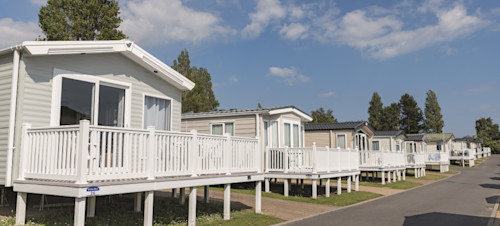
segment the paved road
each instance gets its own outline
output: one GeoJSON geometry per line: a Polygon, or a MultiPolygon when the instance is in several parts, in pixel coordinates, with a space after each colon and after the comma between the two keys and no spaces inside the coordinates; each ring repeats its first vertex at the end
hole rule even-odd
{"type": "Polygon", "coordinates": [[[500,189],[500,155],[496,155],[474,168],[451,168],[455,170],[461,170],[461,174],[432,184],[356,206],[349,207],[299,221],[292,222],[288,225],[357,225],[367,225],[374,226],[403,225],[407,226],[416,225],[487,225],[500,189]]]}

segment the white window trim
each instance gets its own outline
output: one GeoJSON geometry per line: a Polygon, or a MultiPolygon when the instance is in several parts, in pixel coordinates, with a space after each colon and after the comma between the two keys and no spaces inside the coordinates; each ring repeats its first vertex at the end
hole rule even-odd
{"type": "Polygon", "coordinates": [[[98,76],[74,72],[56,68],[54,68],[52,84],[51,118],[50,123],[51,126],[60,126],[60,120],[62,85],[62,79],[67,78],[85,82],[94,83],[95,87],[93,105],[93,125],[98,125],[98,118],[99,98],[97,94],[99,93],[99,85],[103,85],[117,88],[121,88],[125,90],[125,98],[124,121],[124,128],[130,128],[131,112],[131,99],[132,87],[131,83],[124,82],[112,80],[113,79],[102,78],[98,76]]]}
{"type": "Polygon", "coordinates": [[[375,150],[373,147],[375,146],[374,144],[375,142],[379,145],[377,145],[378,147],[379,152],[381,149],[380,145],[380,141],[378,140],[372,140],[372,149],[375,150]]]}
{"type": "Polygon", "coordinates": [[[282,143],[280,139],[281,135],[280,123],[280,119],[279,118],[275,119],[269,120],[270,124],[269,125],[269,133],[270,141],[268,145],[271,147],[273,146],[272,143],[273,142],[272,139],[273,136],[272,131],[272,125],[275,121],[277,125],[277,136],[278,138],[277,143],[278,141],[277,147],[280,148],[282,147],[282,143]]]}
{"type": "Polygon", "coordinates": [[[347,133],[336,133],[335,146],[337,148],[342,148],[338,146],[338,137],[339,135],[343,135],[344,137],[344,141],[345,149],[349,148],[348,147],[347,142],[347,133]]]}
{"type": "Polygon", "coordinates": [[[222,125],[223,133],[223,137],[226,133],[225,124],[228,123],[232,123],[233,125],[233,135],[231,136],[235,136],[236,135],[236,131],[235,120],[230,120],[228,121],[212,121],[209,123],[210,129],[210,134],[213,135],[215,135],[212,132],[212,125],[222,125]]]}
{"type": "Polygon", "coordinates": [[[169,122],[169,126],[168,130],[170,131],[174,131],[173,130],[172,122],[173,123],[172,117],[173,113],[173,99],[167,96],[163,95],[153,94],[145,92],[145,93],[142,94],[142,114],[141,112],[142,118],[141,129],[145,128],[144,127],[145,119],[144,111],[145,113],[145,100],[146,96],[155,98],[169,100],[170,102],[170,113],[169,111],[170,117],[169,122]]]}
{"type": "Polygon", "coordinates": [[[285,128],[284,126],[286,122],[287,123],[290,124],[290,146],[293,146],[294,142],[293,133],[293,125],[297,125],[299,128],[299,147],[301,147],[300,140],[300,132],[301,123],[300,121],[288,120],[284,119],[286,120],[282,120],[282,124],[283,132],[282,136],[283,140],[283,147],[285,144],[284,145],[285,140],[285,136],[284,138],[285,132],[284,133],[285,128]]]}
{"type": "Polygon", "coordinates": [[[263,139],[265,148],[270,147],[270,130],[269,132],[271,125],[270,120],[264,120],[263,118],[262,128],[263,134],[261,135],[265,138],[263,139]],[[265,143],[266,136],[265,132],[268,132],[267,133],[267,146],[265,143]],[[267,128],[263,125],[265,125],[266,122],[267,124],[267,128]],[[264,130],[265,130],[267,131],[264,132],[264,130]]]}

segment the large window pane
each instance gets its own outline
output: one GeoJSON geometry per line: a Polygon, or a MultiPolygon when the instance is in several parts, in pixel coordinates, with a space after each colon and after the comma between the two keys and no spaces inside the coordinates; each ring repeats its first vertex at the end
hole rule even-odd
{"type": "Polygon", "coordinates": [[[98,125],[107,126],[124,127],[124,107],[125,90],[120,88],[116,88],[102,85],[100,85],[99,90],[99,110],[98,125]]]}
{"type": "Polygon", "coordinates": [[[232,123],[225,123],[225,129],[224,133],[227,134],[229,133],[231,136],[234,136],[234,124],[232,123]]]}
{"type": "Polygon", "coordinates": [[[339,148],[345,149],[346,148],[345,141],[345,135],[341,134],[343,135],[337,135],[336,140],[337,146],[336,144],[337,148],[339,148]]]}
{"type": "Polygon", "coordinates": [[[223,125],[221,124],[213,124],[212,127],[212,134],[215,135],[223,135],[223,125]]]}
{"type": "Polygon", "coordinates": [[[299,136],[299,126],[297,125],[293,125],[293,145],[294,143],[293,147],[299,147],[299,141],[300,143],[299,136]]]}
{"type": "Polygon", "coordinates": [[[92,121],[93,102],[94,88],[94,84],[86,82],[65,78],[63,78],[62,81],[61,101],[60,118],[60,125],[64,125],[79,124],[79,120],[88,120],[92,121]]]}
{"type": "Polygon", "coordinates": [[[284,145],[287,147],[291,147],[290,136],[290,124],[288,123],[284,123],[284,145]]]}
{"type": "Polygon", "coordinates": [[[380,150],[379,143],[379,141],[372,141],[372,146],[373,150],[380,150]]]}
{"type": "Polygon", "coordinates": [[[279,143],[278,128],[278,123],[277,121],[273,121],[271,124],[272,138],[272,147],[279,147],[279,143]]]}
{"type": "Polygon", "coordinates": [[[170,100],[163,99],[146,96],[145,98],[144,115],[144,128],[147,128],[149,126],[153,126],[159,130],[170,130],[169,124],[170,114],[170,100]]]}

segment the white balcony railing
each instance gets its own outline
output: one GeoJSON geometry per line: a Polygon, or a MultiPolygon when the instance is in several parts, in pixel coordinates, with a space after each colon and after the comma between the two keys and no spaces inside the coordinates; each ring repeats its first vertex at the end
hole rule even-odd
{"type": "Polygon", "coordinates": [[[449,154],[446,152],[432,152],[430,153],[426,153],[425,163],[428,164],[449,164],[449,154]]]}
{"type": "Polygon", "coordinates": [[[375,167],[379,168],[394,167],[405,167],[405,156],[404,152],[392,152],[388,151],[370,150],[366,150],[364,151],[360,151],[360,167],[375,167]]]}
{"type": "Polygon", "coordinates": [[[406,166],[425,166],[425,153],[407,153],[406,156],[406,166]]]}
{"type": "Polygon", "coordinates": [[[146,178],[151,179],[169,176],[190,176],[216,174],[227,174],[243,172],[260,172],[260,161],[259,140],[255,138],[248,138],[197,134],[195,130],[189,133],[158,131],[151,127],[146,130],[114,127],[90,126],[88,121],[84,120],[79,125],[39,128],[30,128],[29,124],[23,127],[23,142],[21,156],[20,179],[39,179],[72,181],[78,183],[86,183],[90,181],[146,178]]]}
{"type": "Polygon", "coordinates": [[[335,172],[359,170],[359,155],[357,150],[344,149],[322,148],[316,147],[313,144],[313,147],[293,148],[266,148],[266,172],[302,173],[335,172]]]}
{"type": "Polygon", "coordinates": [[[450,153],[449,159],[452,160],[463,160],[461,159],[468,160],[472,160],[476,159],[476,150],[474,149],[466,149],[464,150],[458,149],[454,150],[453,149],[450,153]]]}

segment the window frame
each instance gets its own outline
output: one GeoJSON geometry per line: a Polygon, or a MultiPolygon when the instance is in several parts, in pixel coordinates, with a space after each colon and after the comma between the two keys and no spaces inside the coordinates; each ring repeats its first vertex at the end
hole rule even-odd
{"type": "Polygon", "coordinates": [[[146,96],[154,98],[168,100],[170,101],[170,105],[169,116],[170,116],[168,126],[169,124],[169,127],[167,131],[173,131],[173,125],[172,127],[173,119],[172,121],[173,107],[173,99],[167,96],[163,95],[154,94],[146,92],[142,93],[142,115],[141,128],[144,128],[145,120],[145,114],[144,116],[145,110],[145,106],[146,96]]]}
{"type": "Polygon", "coordinates": [[[282,120],[283,135],[282,134],[283,143],[283,147],[285,147],[285,124],[289,124],[290,126],[289,133],[290,131],[290,146],[292,147],[296,147],[294,146],[293,129],[294,125],[298,126],[299,130],[299,135],[298,139],[299,139],[298,147],[301,147],[300,136],[300,131],[301,123],[296,121],[290,120],[282,120]]]}
{"type": "Polygon", "coordinates": [[[93,107],[91,125],[98,126],[99,102],[99,86],[101,85],[116,88],[124,89],[125,93],[124,120],[124,124],[123,128],[130,128],[131,114],[131,101],[132,87],[131,83],[113,80],[114,79],[103,78],[98,75],[91,75],[54,68],[53,74],[52,85],[51,115],[50,122],[50,126],[60,126],[60,118],[62,94],[62,82],[63,78],[71,79],[84,82],[93,83],[94,85],[94,90],[92,103],[93,107]]]}
{"type": "Polygon", "coordinates": [[[372,149],[375,151],[380,151],[380,141],[378,140],[372,140],[372,149]],[[375,149],[375,145],[377,148],[378,149],[375,149]],[[374,144],[376,143],[377,145],[374,144]]]}
{"type": "MultiPolygon", "coordinates": [[[[235,126],[235,121],[214,121],[209,123],[210,129],[210,134],[212,135],[216,135],[214,134],[213,133],[212,126],[215,125],[222,125],[222,128],[223,132],[222,136],[225,136],[226,132],[226,124],[231,123],[233,124],[233,134],[230,136],[235,136],[236,127],[235,126]]],[[[218,136],[220,136],[219,134],[218,136]]]]}
{"type": "Polygon", "coordinates": [[[335,146],[337,148],[341,149],[341,147],[339,147],[338,142],[339,138],[338,140],[339,135],[345,136],[344,137],[344,146],[346,146],[342,149],[347,149],[347,134],[345,133],[336,133],[335,146]]]}

